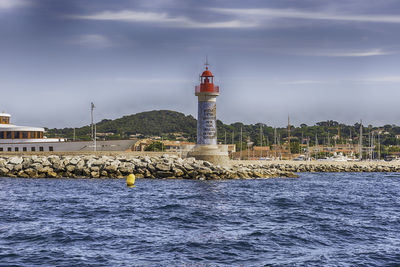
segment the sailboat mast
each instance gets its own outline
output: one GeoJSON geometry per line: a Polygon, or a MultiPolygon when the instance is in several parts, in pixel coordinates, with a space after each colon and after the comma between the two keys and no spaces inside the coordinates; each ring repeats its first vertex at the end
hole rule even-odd
{"type": "Polygon", "coordinates": [[[242,158],[242,127],[241,125],[240,139],[240,161],[242,158]]]}
{"type": "MultiPolygon", "coordinates": [[[[232,145],[234,145],[234,129],[232,132],[232,145]]],[[[232,154],[232,160],[233,158],[233,153],[232,154]]],[[[235,146],[235,150],[236,152],[236,148],[235,146]]],[[[233,151],[233,147],[232,150],[233,151]]]]}
{"type": "Polygon", "coordinates": [[[274,143],[275,147],[274,145],[275,150],[274,148],[275,152],[274,150],[275,154],[275,160],[277,157],[277,131],[275,127],[274,130],[274,143]]]}
{"type": "Polygon", "coordinates": [[[263,139],[262,141],[263,136],[262,133],[263,135],[262,130],[262,125],[260,125],[260,143],[261,149],[260,158],[262,158],[262,154],[263,150],[262,147],[263,149],[263,139]]]}
{"type": "Polygon", "coordinates": [[[290,118],[288,115],[288,152],[289,160],[291,159],[291,155],[290,140],[290,118]]]}
{"type": "Polygon", "coordinates": [[[318,144],[319,146],[318,141],[317,134],[315,134],[315,142],[316,150],[315,159],[318,159],[318,155],[319,149],[318,144]]]}
{"type": "Polygon", "coordinates": [[[359,146],[359,160],[362,160],[362,134],[363,136],[362,129],[363,131],[362,127],[363,128],[362,124],[362,120],[360,120],[360,131],[359,146]]]}

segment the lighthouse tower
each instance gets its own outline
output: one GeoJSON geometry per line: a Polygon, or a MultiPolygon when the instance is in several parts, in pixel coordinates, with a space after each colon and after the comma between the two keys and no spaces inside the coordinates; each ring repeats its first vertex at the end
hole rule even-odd
{"type": "Polygon", "coordinates": [[[200,85],[195,87],[195,94],[198,98],[198,110],[197,133],[197,145],[217,145],[217,136],[216,113],[216,98],[219,94],[219,86],[215,86],[213,81],[214,77],[209,69],[206,62],[206,70],[202,74],[200,78],[200,85]]]}
{"type": "Polygon", "coordinates": [[[229,160],[228,156],[227,147],[219,146],[217,144],[217,135],[216,112],[216,99],[219,94],[219,86],[214,85],[214,76],[208,68],[208,63],[206,62],[206,67],[200,77],[200,85],[195,87],[195,94],[198,98],[198,110],[197,133],[197,145],[188,155],[200,160],[204,160],[221,165],[227,165],[229,160]]]}

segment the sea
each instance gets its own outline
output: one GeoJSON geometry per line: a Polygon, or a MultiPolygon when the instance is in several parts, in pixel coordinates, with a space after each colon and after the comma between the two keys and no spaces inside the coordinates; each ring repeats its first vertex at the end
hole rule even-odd
{"type": "Polygon", "coordinates": [[[0,178],[0,266],[400,266],[400,174],[384,173],[302,173],[299,178],[286,178],[208,181],[161,179],[137,179],[135,188],[128,188],[123,179],[42,179],[0,178]]]}

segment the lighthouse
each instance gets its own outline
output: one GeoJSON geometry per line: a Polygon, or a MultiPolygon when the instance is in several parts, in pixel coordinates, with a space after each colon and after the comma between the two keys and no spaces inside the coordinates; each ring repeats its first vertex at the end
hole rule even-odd
{"type": "Polygon", "coordinates": [[[208,65],[206,62],[206,68],[203,72],[200,77],[200,85],[195,87],[195,94],[198,98],[198,110],[197,133],[197,145],[217,145],[217,136],[216,113],[216,98],[219,94],[219,86],[214,85],[214,77],[212,73],[208,69],[208,65]]]}
{"type": "Polygon", "coordinates": [[[205,160],[220,165],[227,165],[229,161],[227,146],[219,145],[217,143],[216,105],[216,99],[219,94],[219,86],[214,85],[214,77],[212,73],[208,68],[208,63],[206,62],[205,66],[206,66],[200,77],[200,84],[195,87],[195,94],[198,99],[198,110],[197,133],[197,144],[195,147],[188,155],[200,160],[205,160]]]}

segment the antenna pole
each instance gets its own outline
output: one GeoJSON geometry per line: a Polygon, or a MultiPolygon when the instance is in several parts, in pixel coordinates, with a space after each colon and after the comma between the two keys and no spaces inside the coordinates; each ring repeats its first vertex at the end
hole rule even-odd
{"type": "Polygon", "coordinates": [[[92,133],[91,131],[93,143],[94,147],[93,150],[96,151],[96,126],[94,124],[94,110],[95,106],[92,101],[91,104],[91,127],[92,133]]]}
{"type": "Polygon", "coordinates": [[[94,151],[97,151],[97,147],[96,140],[97,142],[96,138],[96,134],[97,128],[95,123],[94,125],[94,151]]]}
{"type": "Polygon", "coordinates": [[[206,57],[206,61],[205,64],[207,70],[209,65],[208,60],[208,54],[206,57]]]}
{"type": "Polygon", "coordinates": [[[227,142],[226,129],[225,131],[224,143],[226,146],[227,142]]]}
{"type": "Polygon", "coordinates": [[[240,141],[240,161],[242,158],[242,126],[241,126],[240,141]]]}
{"type": "MultiPolygon", "coordinates": [[[[232,145],[234,145],[234,129],[232,132],[232,145]]],[[[232,160],[233,158],[233,147],[232,149],[232,160]]],[[[236,146],[235,148],[235,153],[236,151],[236,146]]]]}
{"type": "Polygon", "coordinates": [[[92,101],[91,104],[91,137],[93,141],[93,133],[94,129],[93,122],[93,115],[94,105],[92,101]]]}

